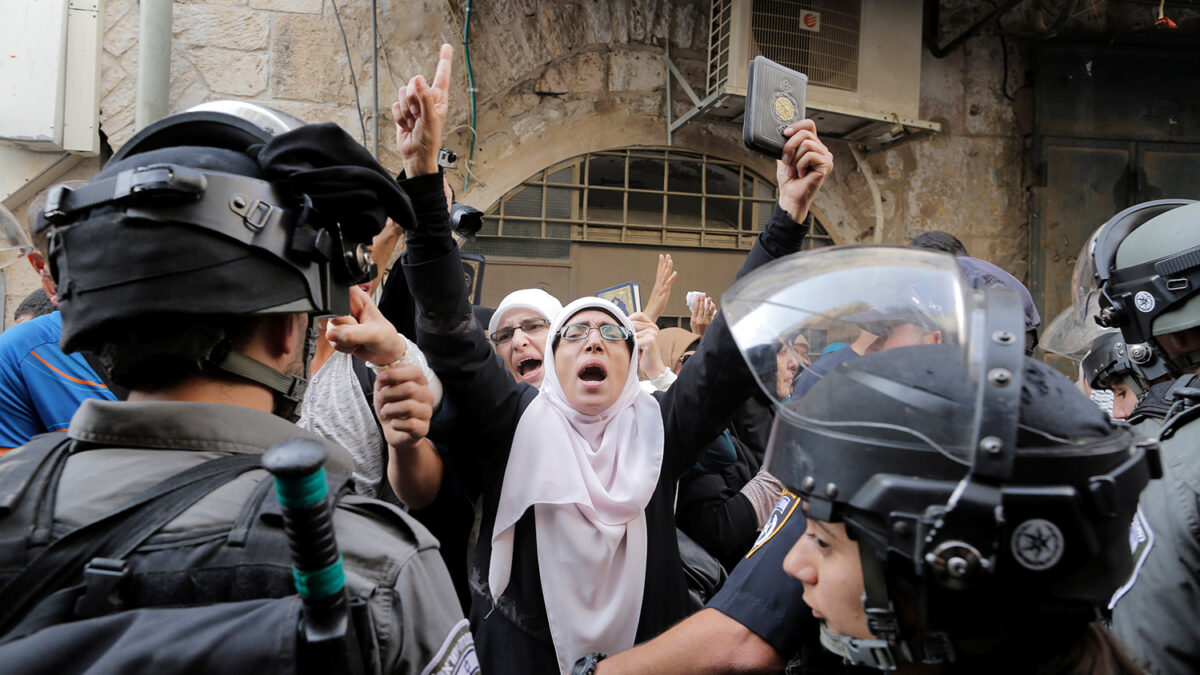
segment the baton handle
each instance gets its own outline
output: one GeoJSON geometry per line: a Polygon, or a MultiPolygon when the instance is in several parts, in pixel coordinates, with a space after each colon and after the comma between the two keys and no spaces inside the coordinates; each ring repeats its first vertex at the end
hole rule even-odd
{"type": "Polygon", "coordinates": [[[294,439],[275,446],[263,455],[263,465],[273,475],[291,553],[293,574],[297,590],[302,597],[305,611],[305,636],[310,645],[346,635],[348,617],[344,570],[333,529],[332,514],[324,466],[328,454],[323,444],[311,439],[294,439]]]}

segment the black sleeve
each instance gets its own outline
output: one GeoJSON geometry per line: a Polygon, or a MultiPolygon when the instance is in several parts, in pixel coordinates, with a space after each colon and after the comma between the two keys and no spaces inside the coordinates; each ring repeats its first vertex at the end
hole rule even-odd
{"type": "Polygon", "coordinates": [[[803,584],[783,571],[784,558],[805,530],[805,521],[796,496],[785,492],[749,553],[733,570],[721,589],[708,605],[740,623],[772,645],[785,660],[797,652],[811,633],[817,630],[817,622],[810,609],[803,601],[803,584]]]}
{"type": "Polygon", "coordinates": [[[501,448],[506,452],[520,414],[536,394],[536,390],[524,383],[517,383],[494,356],[494,351],[475,321],[467,296],[458,249],[451,238],[440,176],[434,175],[406,179],[401,184],[410,195],[419,219],[424,217],[421,227],[406,232],[408,247],[401,259],[402,267],[417,308],[416,341],[432,369],[441,379],[448,397],[454,400],[458,423],[470,425],[480,442],[454,449],[465,454],[489,454],[501,448]]]}
{"type": "Polygon", "coordinates": [[[693,470],[684,475],[680,481],[676,520],[678,527],[729,569],[753,542],[757,529],[756,515],[747,497],[740,493],[740,486],[735,487],[728,482],[724,473],[704,472],[693,470]]]}
{"type": "Polygon", "coordinates": [[[753,468],[755,472],[762,466],[774,420],[773,404],[763,391],[758,391],[736,411],[731,420],[730,429],[736,439],[746,447],[755,460],[753,468]]]}
{"type": "Polygon", "coordinates": [[[395,326],[397,331],[413,342],[416,342],[416,305],[408,286],[407,279],[401,268],[397,267],[386,277],[377,307],[383,316],[395,326]]]}
{"type": "MultiPolygon", "coordinates": [[[[664,421],[665,467],[675,477],[680,476],[693,465],[698,455],[726,427],[733,412],[756,391],[757,384],[734,342],[722,312],[718,312],[695,354],[683,367],[676,382],[659,398],[664,421]]],[[[808,229],[809,217],[802,223],[793,222],[777,205],[772,219],[760,234],[737,275],[738,279],[776,258],[796,251],[808,229]]]]}

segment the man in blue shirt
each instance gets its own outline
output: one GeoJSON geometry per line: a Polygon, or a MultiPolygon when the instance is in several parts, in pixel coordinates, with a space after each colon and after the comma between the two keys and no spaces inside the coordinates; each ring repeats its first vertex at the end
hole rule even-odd
{"type": "MultiPolygon", "coordinates": [[[[56,311],[12,327],[0,334],[0,453],[22,445],[38,434],[66,429],[74,412],[84,400],[91,398],[113,400],[117,398],[81,353],[64,354],[58,345],[62,327],[61,314],[56,311]]],[[[40,277],[47,296],[57,306],[57,288],[46,261],[47,241],[44,233],[28,231],[34,250],[26,257],[40,277]]],[[[49,191],[45,190],[30,206],[29,214],[34,215],[43,208],[49,191]]],[[[67,182],[76,188],[82,181],[67,182]]]]}

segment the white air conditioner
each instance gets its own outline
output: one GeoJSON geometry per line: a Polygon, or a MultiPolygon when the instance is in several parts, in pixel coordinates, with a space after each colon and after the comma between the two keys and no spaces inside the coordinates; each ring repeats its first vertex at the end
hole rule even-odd
{"type": "Polygon", "coordinates": [[[939,124],[918,119],[922,38],[922,2],[893,0],[712,0],[710,39],[706,100],[713,101],[707,113],[732,120],[743,112],[747,83],[747,64],[759,54],[808,75],[807,100],[808,115],[816,120],[822,134],[875,146],[886,145],[906,135],[940,130],[939,124]]]}
{"type": "Polygon", "coordinates": [[[0,24],[0,43],[3,49],[0,65],[0,146],[13,146],[33,151],[96,154],[99,150],[98,119],[102,31],[101,0],[4,0],[5,18],[0,24]]]}

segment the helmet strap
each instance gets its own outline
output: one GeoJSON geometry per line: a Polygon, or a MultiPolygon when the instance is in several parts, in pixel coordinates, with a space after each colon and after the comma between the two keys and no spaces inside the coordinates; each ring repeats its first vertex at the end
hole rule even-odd
{"type": "Polygon", "coordinates": [[[223,359],[211,365],[228,373],[264,386],[272,390],[275,402],[273,414],[293,422],[299,419],[300,404],[307,387],[311,358],[315,351],[316,333],[316,323],[309,314],[303,355],[304,363],[304,377],[300,376],[284,373],[244,354],[233,351],[228,352],[223,359]]]}
{"type": "Polygon", "coordinates": [[[882,670],[896,670],[901,663],[936,664],[954,662],[955,652],[949,635],[943,632],[929,632],[911,640],[902,639],[898,618],[887,590],[887,582],[883,563],[869,545],[859,540],[859,550],[864,586],[862,601],[867,620],[868,629],[875,638],[861,639],[834,633],[823,620],[820,627],[820,641],[827,650],[842,657],[848,664],[875,668],[882,670]]]}

